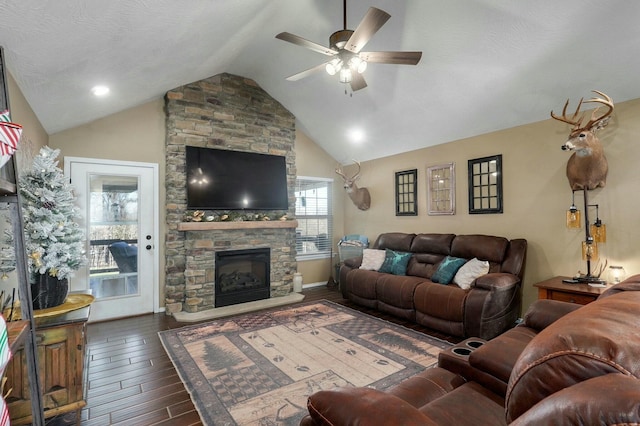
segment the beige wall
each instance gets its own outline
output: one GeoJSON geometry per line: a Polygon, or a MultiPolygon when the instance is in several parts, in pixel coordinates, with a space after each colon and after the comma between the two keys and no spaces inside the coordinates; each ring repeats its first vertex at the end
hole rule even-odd
{"type": "Polygon", "coordinates": [[[165,158],[164,154],[165,134],[165,117],[163,109],[164,101],[159,99],[145,104],[78,127],[51,135],[49,139],[50,147],[61,149],[61,158],[67,156],[153,163],[159,164],[159,189],[160,195],[159,206],[160,234],[157,239],[156,246],[160,248],[159,257],[160,264],[159,279],[159,305],[164,306],[164,259],[165,211],[164,207],[165,201],[165,158]]]}
{"type": "MultiPolygon", "coordinates": [[[[327,153],[302,132],[297,129],[296,134],[296,164],[298,176],[333,178],[333,198],[334,202],[333,209],[334,215],[332,247],[336,248],[339,240],[344,233],[343,215],[345,198],[341,180],[335,173],[336,161],[327,153]]],[[[298,262],[298,270],[303,276],[303,284],[327,282],[332,266],[329,259],[298,262]]],[[[335,252],[334,263],[338,258],[335,252]]]]}
{"type": "MultiPolygon", "coordinates": [[[[363,163],[360,184],[369,188],[373,200],[369,211],[359,211],[351,203],[345,203],[345,233],[366,234],[371,240],[381,233],[391,231],[422,232],[480,233],[528,239],[528,253],[524,284],[524,307],[528,306],[538,296],[533,284],[556,275],[571,275],[579,271],[586,272],[586,263],[581,261],[580,244],[584,237],[584,230],[572,231],[565,228],[565,212],[571,204],[571,192],[565,174],[565,166],[570,154],[560,149],[568,134],[568,125],[550,119],[544,121],[377,160],[363,163]],[[467,196],[467,160],[497,154],[503,154],[504,214],[469,215],[467,196]],[[455,161],[457,186],[456,191],[456,214],[452,216],[428,216],[426,202],[426,166],[455,161]],[[417,217],[396,217],[394,206],[394,172],[415,168],[419,170],[419,213],[417,217]]],[[[628,275],[640,272],[640,250],[636,244],[640,239],[640,225],[638,218],[640,199],[636,194],[640,181],[637,164],[640,159],[640,119],[640,98],[629,102],[617,104],[612,122],[598,134],[603,143],[609,164],[607,188],[589,191],[589,203],[600,204],[600,217],[607,226],[607,243],[601,246],[601,257],[609,258],[609,264],[624,265],[628,275]]],[[[576,203],[582,211],[582,193],[576,193],[576,203]]],[[[595,210],[589,213],[595,219],[595,210]]]]}
{"type": "Polygon", "coordinates": [[[30,168],[33,157],[38,153],[41,147],[48,144],[49,137],[20,90],[12,76],[8,73],[8,86],[11,120],[23,126],[23,132],[16,156],[18,172],[30,168]]]}

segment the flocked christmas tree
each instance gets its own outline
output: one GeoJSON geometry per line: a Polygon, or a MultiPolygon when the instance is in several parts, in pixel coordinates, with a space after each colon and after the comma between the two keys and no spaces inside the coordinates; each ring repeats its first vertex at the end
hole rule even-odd
{"type": "Polygon", "coordinates": [[[45,146],[34,159],[32,169],[25,172],[19,177],[19,188],[22,200],[26,252],[28,256],[29,269],[32,274],[48,274],[61,280],[72,276],[74,272],[86,263],[86,257],[84,251],[84,233],[76,221],[79,217],[79,211],[74,204],[75,199],[71,185],[57,166],[59,151],[45,146]]]}

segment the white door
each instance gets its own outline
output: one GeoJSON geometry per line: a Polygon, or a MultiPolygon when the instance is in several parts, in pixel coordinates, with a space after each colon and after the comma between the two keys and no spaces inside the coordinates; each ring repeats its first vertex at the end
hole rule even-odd
{"type": "Polygon", "coordinates": [[[90,321],[98,321],[153,312],[158,298],[158,253],[156,248],[158,232],[158,169],[156,164],[127,162],[71,157],[65,157],[65,173],[74,187],[82,217],[80,225],[84,228],[86,237],[87,266],[78,271],[70,281],[70,291],[90,290],[96,299],[92,306],[90,321]]]}

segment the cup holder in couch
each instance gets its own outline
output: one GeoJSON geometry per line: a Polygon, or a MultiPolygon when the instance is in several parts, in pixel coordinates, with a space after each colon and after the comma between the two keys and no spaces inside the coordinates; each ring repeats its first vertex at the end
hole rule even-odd
{"type": "Polygon", "coordinates": [[[469,340],[465,342],[467,346],[473,349],[476,349],[483,345],[485,343],[484,341],[476,340],[469,340]]]}
{"type": "Polygon", "coordinates": [[[454,347],[452,350],[453,353],[460,356],[468,356],[471,354],[472,350],[473,349],[470,349],[462,347],[454,347]]]}

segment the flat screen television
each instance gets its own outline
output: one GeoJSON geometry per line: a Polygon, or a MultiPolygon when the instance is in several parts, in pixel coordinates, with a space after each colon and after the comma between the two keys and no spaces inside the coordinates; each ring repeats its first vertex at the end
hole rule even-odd
{"type": "Polygon", "coordinates": [[[188,209],[211,210],[288,210],[287,176],[285,156],[281,156],[210,148],[186,146],[187,198],[188,209]]]}

